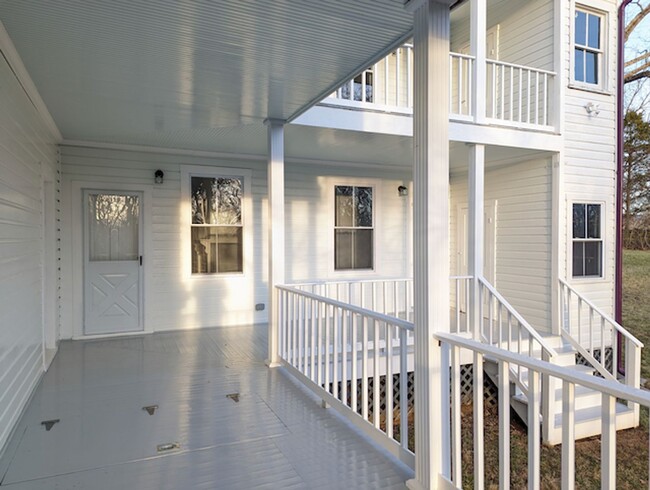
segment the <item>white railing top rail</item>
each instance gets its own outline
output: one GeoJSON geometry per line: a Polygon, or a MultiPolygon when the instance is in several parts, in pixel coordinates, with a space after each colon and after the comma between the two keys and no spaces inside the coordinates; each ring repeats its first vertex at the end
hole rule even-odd
{"type": "Polygon", "coordinates": [[[563,285],[573,294],[599,315],[618,332],[635,345],[640,348],[643,348],[643,343],[635,337],[626,329],[589,300],[577,291],[564,280],[560,277],[559,282],[563,285]]]}
{"type": "Polygon", "coordinates": [[[475,58],[476,57],[468,54],[467,54],[452,52],[449,53],[451,57],[460,58],[470,60],[474,60],[475,58]]]}
{"type": "Polygon", "coordinates": [[[452,334],[440,333],[435,333],[434,336],[437,340],[488,356],[494,359],[500,360],[524,367],[536,372],[547,375],[618,398],[650,407],[650,392],[598,377],[565,367],[513,352],[452,334]]]}
{"type": "Polygon", "coordinates": [[[552,357],[557,355],[557,351],[551,346],[546,341],[517,311],[485,278],[479,276],[479,280],[494,297],[498,300],[529,334],[532,338],[536,340],[547,354],[552,357]]]}
{"type": "MultiPolygon", "coordinates": [[[[342,284],[363,284],[387,282],[403,282],[412,281],[413,277],[398,277],[396,278],[390,277],[385,278],[367,279],[361,279],[357,280],[353,279],[335,280],[325,280],[285,284],[285,286],[295,287],[314,286],[342,284]]],[[[474,278],[470,275],[456,275],[448,277],[451,280],[464,280],[474,278]]]]}
{"type": "Polygon", "coordinates": [[[387,278],[366,279],[354,280],[356,279],[333,280],[324,280],[308,282],[294,283],[284,284],[287,286],[293,287],[316,286],[330,285],[343,284],[364,284],[386,282],[402,282],[411,281],[413,278],[408,278],[400,277],[396,278],[386,277],[387,278]]]}
{"type": "Polygon", "coordinates": [[[301,290],[291,285],[276,285],[277,289],[285,291],[312,299],[334,307],[343,309],[366,317],[378,321],[387,323],[409,331],[414,331],[414,323],[391,316],[379,313],[343,302],[335,300],[316,294],[301,290]]]}
{"type": "Polygon", "coordinates": [[[555,76],[556,74],[555,72],[523,65],[502,61],[497,60],[487,59],[487,63],[493,64],[497,64],[503,66],[519,69],[531,71],[536,73],[545,74],[551,76],[555,76]]]}

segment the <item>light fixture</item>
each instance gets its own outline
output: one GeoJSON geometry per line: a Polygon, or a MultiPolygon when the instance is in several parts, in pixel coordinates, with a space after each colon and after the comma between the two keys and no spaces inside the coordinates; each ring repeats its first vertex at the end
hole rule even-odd
{"type": "Polygon", "coordinates": [[[397,190],[398,190],[398,195],[402,197],[408,196],[408,189],[406,186],[400,185],[397,190]]]}
{"type": "Polygon", "coordinates": [[[164,173],[162,170],[158,169],[159,170],[156,170],[154,175],[155,177],[155,183],[158,184],[162,184],[163,182],[164,177],[164,173]]]}
{"type": "Polygon", "coordinates": [[[590,115],[598,116],[600,112],[600,108],[598,104],[594,104],[593,102],[589,102],[584,106],[587,113],[590,115]]]}

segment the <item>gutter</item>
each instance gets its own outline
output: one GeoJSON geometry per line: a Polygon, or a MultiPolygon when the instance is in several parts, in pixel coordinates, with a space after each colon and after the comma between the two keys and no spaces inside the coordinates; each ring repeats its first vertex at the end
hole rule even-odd
{"type": "MultiPolygon", "coordinates": [[[[615,267],[616,271],[615,284],[615,319],[617,323],[622,324],[622,296],[623,274],[623,174],[624,148],[624,68],[625,28],[625,10],[632,0],[623,0],[618,9],[617,84],[617,174],[616,207],[616,262],[615,267]]],[[[618,372],[625,372],[621,360],[623,338],[619,332],[618,337],[618,372]]]]}

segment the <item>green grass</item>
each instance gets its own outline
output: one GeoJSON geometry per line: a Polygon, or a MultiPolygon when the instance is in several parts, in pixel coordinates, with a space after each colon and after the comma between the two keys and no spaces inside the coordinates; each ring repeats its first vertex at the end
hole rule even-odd
{"type": "Polygon", "coordinates": [[[646,345],[642,351],[641,376],[646,379],[650,379],[650,251],[625,250],[623,256],[623,326],[646,345]]]}

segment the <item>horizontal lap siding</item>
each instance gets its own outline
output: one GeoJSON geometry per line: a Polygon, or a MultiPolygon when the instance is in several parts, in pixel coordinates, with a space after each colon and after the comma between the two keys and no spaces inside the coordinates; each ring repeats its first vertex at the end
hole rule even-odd
{"type": "Polygon", "coordinates": [[[411,190],[410,179],[411,171],[407,168],[400,172],[381,170],[356,169],[349,167],[326,167],[291,164],[286,167],[286,250],[287,280],[292,282],[314,280],[343,280],[352,278],[397,277],[412,276],[408,267],[411,202],[411,196],[399,197],[397,189],[402,184],[411,190]],[[347,185],[361,185],[376,184],[374,200],[375,240],[375,272],[334,272],[333,229],[334,203],[333,198],[334,188],[336,184],[347,185]]]}
{"type": "Polygon", "coordinates": [[[48,167],[56,176],[58,164],[57,150],[54,138],[23,90],[4,58],[0,56],[0,157],[0,452],[5,443],[42,372],[42,293],[42,258],[43,248],[42,207],[43,169],[48,167]]]}
{"type": "MultiPolygon", "coordinates": [[[[562,77],[569,86],[565,93],[564,147],[562,160],[564,188],[566,208],[561,221],[570,225],[572,220],[570,200],[595,201],[605,201],[605,211],[603,233],[605,253],[604,258],[604,278],[594,280],[572,280],[570,267],[571,241],[572,236],[568,226],[560,231],[565,238],[566,254],[561,257],[561,277],[567,278],[572,286],[608,314],[614,314],[615,263],[616,251],[616,99],[615,95],[616,79],[616,1],[605,1],[598,5],[608,5],[608,23],[606,30],[608,37],[606,41],[607,64],[605,72],[608,94],[574,88],[570,83],[570,50],[563,51],[566,68],[562,77]],[[590,103],[598,104],[599,115],[589,115],[584,107],[590,103]]],[[[564,20],[568,43],[573,33],[573,24],[567,8],[564,20]]],[[[592,3],[585,1],[585,6],[592,3]]]]}
{"type": "MultiPolygon", "coordinates": [[[[488,170],[485,176],[485,201],[496,200],[496,288],[531,325],[541,331],[550,331],[551,293],[550,287],[551,267],[551,158],[535,160],[488,170]]],[[[467,178],[464,174],[454,176],[451,181],[451,252],[452,272],[457,272],[457,240],[458,206],[467,203],[467,178]]]]}
{"type": "MultiPolygon", "coordinates": [[[[76,202],[71,202],[72,181],[91,183],[110,190],[112,184],[138,184],[152,189],[151,216],[144,216],[151,233],[151,258],[145,258],[145,265],[151,268],[150,284],[145,283],[145,289],[149,288],[151,304],[146,309],[150,313],[144,322],[155,331],[266,322],[266,311],[255,312],[254,303],[267,303],[266,274],[266,238],[262,228],[266,204],[266,164],[262,161],[249,161],[128,151],[71,147],[64,146],[61,151],[65,206],[65,232],[66,250],[71,251],[72,227],[81,225],[70,223],[73,205],[81,206],[76,202]],[[251,274],[243,278],[203,277],[183,278],[181,250],[182,229],[181,224],[181,165],[194,165],[248,169],[252,171],[251,191],[253,200],[251,221],[254,253],[251,274]],[[164,184],[153,185],[154,172],[158,169],[164,170],[164,184]]],[[[72,336],[71,327],[74,315],[73,302],[81,302],[83,298],[72,298],[72,257],[70,251],[64,258],[63,278],[67,295],[64,302],[65,336],[72,336]]]]}
{"type": "MultiPolygon", "coordinates": [[[[112,183],[139,184],[152,188],[152,216],[148,217],[152,240],[152,258],[145,263],[152,268],[152,282],[144,286],[151,289],[149,310],[151,315],[145,321],[154,331],[228,325],[267,321],[267,309],[256,313],[255,303],[268,304],[267,273],[267,186],[265,161],[212,158],[63,146],[62,151],[62,169],[64,178],[66,250],[71,250],[72,226],[80,225],[70,223],[72,206],[82,204],[71,201],[72,181],[86,182],[110,189],[112,183]],[[181,226],[181,165],[198,165],[252,169],[253,237],[252,277],[246,279],[210,277],[184,279],[182,273],[181,242],[183,230],[181,226]],[[152,185],[155,169],[162,169],[165,173],[163,185],[152,185]]],[[[285,168],[287,272],[287,280],[322,279],[326,277],[325,270],[332,259],[324,247],[333,232],[327,223],[333,212],[329,207],[320,175],[362,177],[373,172],[343,167],[287,164],[285,168]]],[[[400,179],[395,172],[377,172],[381,181],[380,192],[383,212],[377,217],[380,233],[377,238],[382,254],[376,262],[382,274],[393,276],[405,275],[407,218],[405,214],[409,199],[397,197],[397,187],[409,181],[400,179]]],[[[70,251],[64,258],[64,289],[66,293],[64,315],[68,329],[65,335],[72,336],[73,302],[82,298],[72,298],[72,257],[70,251]]]]}

